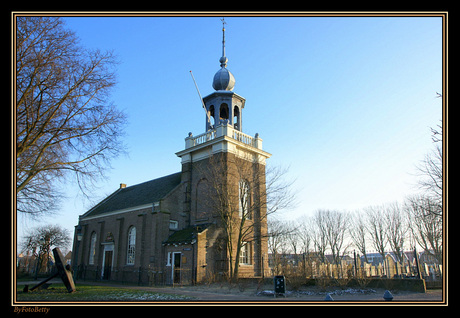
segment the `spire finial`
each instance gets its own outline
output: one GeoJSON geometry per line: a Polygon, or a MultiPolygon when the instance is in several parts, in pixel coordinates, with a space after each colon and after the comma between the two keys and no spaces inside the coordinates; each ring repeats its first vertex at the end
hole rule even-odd
{"type": "Polygon", "coordinates": [[[226,58],[225,51],[225,24],[227,24],[224,19],[224,17],[221,19],[223,26],[222,30],[223,34],[222,47],[222,56],[219,61],[220,61],[221,65],[221,67],[226,67],[228,59],[226,58]]]}

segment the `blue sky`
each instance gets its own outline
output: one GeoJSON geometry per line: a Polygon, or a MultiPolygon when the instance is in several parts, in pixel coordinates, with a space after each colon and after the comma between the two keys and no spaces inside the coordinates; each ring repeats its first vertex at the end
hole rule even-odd
{"type": "MultiPolygon", "coordinates": [[[[440,17],[227,17],[226,22],[226,51],[228,68],[236,78],[235,92],[247,99],[243,113],[243,132],[252,135],[259,133],[264,142],[264,149],[272,154],[268,164],[290,166],[288,178],[297,178],[294,188],[298,193],[298,207],[284,213],[283,218],[294,219],[302,215],[310,215],[317,209],[326,208],[352,211],[370,205],[400,200],[416,191],[416,166],[433,147],[429,127],[435,127],[442,117],[442,100],[436,97],[436,92],[442,92],[442,21],[440,17]]],[[[82,46],[90,49],[113,50],[120,61],[117,71],[118,83],[112,94],[112,101],[129,115],[125,140],[129,154],[114,161],[105,181],[99,182],[91,203],[81,197],[73,184],[66,184],[67,197],[59,214],[52,218],[44,219],[42,223],[59,223],[72,231],[79,218],[89,207],[117,189],[120,183],[135,184],[180,171],[180,160],[174,153],[183,149],[188,132],[198,135],[205,130],[205,116],[189,72],[192,70],[203,97],[213,92],[212,79],[218,69],[221,54],[222,28],[220,18],[214,17],[66,17],[67,27],[75,32],[82,46]]],[[[19,231],[36,223],[20,219],[19,231]]]]}

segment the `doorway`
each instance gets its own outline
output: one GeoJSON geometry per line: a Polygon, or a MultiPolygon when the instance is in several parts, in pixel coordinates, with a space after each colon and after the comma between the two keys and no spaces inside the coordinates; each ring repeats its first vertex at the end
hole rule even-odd
{"type": "Polygon", "coordinates": [[[173,252],[173,257],[172,276],[173,284],[180,284],[181,280],[181,253],[179,252],[175,252],[174,254],[173,252]]]}
{"type": "Polygon", "coordinates": [[[113,263],[113,258],[114,244],[107,244],[105,245],[104,246],[104,252],[103,256],[102,269],[101,278],[104,280],[109,280],[111,276],[112,267],[113,263]]]}
{"type": "Polygon", "coordinates": [[[104,260],[105,258],[104,266],[104,270],[102,279],[105,280],[109,280],[111,275],[112,261],[113,255],[113,251],[105,251],[104,260]]]}

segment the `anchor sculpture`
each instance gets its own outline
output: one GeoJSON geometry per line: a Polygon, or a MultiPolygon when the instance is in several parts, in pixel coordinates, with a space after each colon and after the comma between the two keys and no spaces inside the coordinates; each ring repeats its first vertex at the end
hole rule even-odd
{"type": "Polygon", "coordinates": [[[27,292],[32,291],[36,289],[46,283],[50,280],[60,275],[60,277],[67,289],[70,294],[76,290],[72,275],[69,265],[64,266],[65,263],[64,258],[60,250],[57,247],[52,250],[54,255],[55,263],[56,273],[29,289],[27,284],[24,288],[22,292],[27,292]]]}

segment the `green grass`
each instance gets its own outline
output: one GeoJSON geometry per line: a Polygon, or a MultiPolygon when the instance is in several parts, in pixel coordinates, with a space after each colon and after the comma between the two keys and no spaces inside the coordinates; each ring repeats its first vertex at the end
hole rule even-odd
{"type": "Polygon", "coordinates": [[[63,285],[51,285],[47,290],[37,290],[27,293],[22,292],[24,285],[18,285],[17,292],[17,301],[34,301],[41,302],[56,301],[60,302],[89,301],[113,301],[117,302],[122,301],[180,301],[191,300],[192,298],[186,296],[162,293],[150,292],[146,290],[142,290],[130,288],[106,286],[99,286],[78,284],[76,287],[76,291],[72,293],[68,293],[66,289],[63,285]]]}

